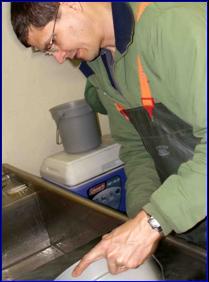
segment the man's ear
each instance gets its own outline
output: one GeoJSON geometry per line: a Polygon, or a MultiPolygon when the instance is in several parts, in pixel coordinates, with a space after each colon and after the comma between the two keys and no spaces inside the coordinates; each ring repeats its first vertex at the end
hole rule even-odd
{"type": "Polygon", "coordinates": [[[60,2],[60,5],[67,6],[72,9],[76,11],[81,11],[83,8],[81,2],[60,2]]]}

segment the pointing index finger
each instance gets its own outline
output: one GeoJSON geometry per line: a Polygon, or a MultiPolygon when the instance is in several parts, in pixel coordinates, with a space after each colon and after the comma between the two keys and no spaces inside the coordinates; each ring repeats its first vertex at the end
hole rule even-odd
{"type": "Polygon", "coordinates": [[[92,263],[104,257],[105,255],[104,249],[102,248],[100,243],[97,245],[81,259],[79,263],[74,269],[72,273],[72,276],[76,277],[81,275],[84,270],[92,263]]]}

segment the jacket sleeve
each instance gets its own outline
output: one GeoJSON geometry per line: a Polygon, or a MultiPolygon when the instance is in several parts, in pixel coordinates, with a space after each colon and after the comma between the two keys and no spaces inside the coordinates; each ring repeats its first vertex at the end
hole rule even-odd
{"type": "Polygon", "coordinates": [[[170,105],[172,109],[172,103],[177,115],[178,115],[192,126],[194,135],[201,138],[200,144],[196,146],[194,153],[193,159],[186,162],[181,165],[176,175],[171,175],[152,195],[148,204],[144,205],[144,210],[158,219],[163,229],[165,235],[169,233],[173,230],[177,233],[182,233],[190,229],[206,217],[206,87],[206,36],[205,29],[206,23],[204,19],[204,11],[196,12],[183,9],[179,11],[175,10],[169,11],[159,18],[158,24],[156,24],[150,32],[151,36],[155,37],[156,46],[149,44],[149,55],[146,60],[152,59],[153,72],[161,65],[163,65],[162,78],[168,86],[169,101],[173,101],[170,105]]]}

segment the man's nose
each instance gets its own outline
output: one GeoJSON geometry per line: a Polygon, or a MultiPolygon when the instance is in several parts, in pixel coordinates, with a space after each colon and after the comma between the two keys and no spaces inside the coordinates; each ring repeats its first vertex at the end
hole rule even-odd
{"type": "Polygon", "coordinates": [[[64,63],[64,62],[66,58],[66,52],[62,51],[58,50],[60,51],[55,51],[53,54],[53,56],[57,62],[61,64],[64,63]]]}

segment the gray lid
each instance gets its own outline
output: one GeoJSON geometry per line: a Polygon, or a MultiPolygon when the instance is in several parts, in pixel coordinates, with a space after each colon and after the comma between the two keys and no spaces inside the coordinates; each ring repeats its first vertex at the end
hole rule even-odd
{"type": "Polygon", "coordinates": [[[66,118],[79,116],[84,115],[88,113],[92,112],[92,110],[91,108],[84,99],[79,99],[81,100],[77,100],[62,104],[54,107],[50,109],[50,111],[52,115],[55,120],[59,119],[61,117],[66,118]]]}

